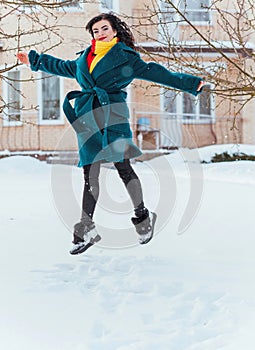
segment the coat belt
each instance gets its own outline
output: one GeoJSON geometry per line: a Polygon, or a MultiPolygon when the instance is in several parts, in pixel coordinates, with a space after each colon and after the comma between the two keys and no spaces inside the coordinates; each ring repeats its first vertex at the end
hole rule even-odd
{"type": "Polygon", "coordinates": [[[102,147],[107,146],[107,128],[109,120],[110,114],[110,103],[109,94],[114,94],[125,93],[121,90],[114,91],[110,90],[107,91],[101,88],[94,86],[95,87],[83,89],[82,91],[75,90],[68,93],[65,98],[63,105],[63,109],[69,121],[72,125],[77,133],[84,131],[84,124],[80,122],[76,115],[75,110],[71,105],[70,100],[77,98],[81,98],[88,94],[97,96],[99,102],[103,109],[105,116],[105,128],[104,133],[102,137],[102,147]]]}

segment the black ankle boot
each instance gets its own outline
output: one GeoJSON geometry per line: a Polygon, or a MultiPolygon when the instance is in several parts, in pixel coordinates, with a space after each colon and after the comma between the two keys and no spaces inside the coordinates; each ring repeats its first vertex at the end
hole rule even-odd
{"type": "Polygon", "coordinates": [[[84,252],[90,247],[101,240],[101,236],[98,233],[95,226],[94,222],[86,223],[82,221],[74,225],[73,242],[73,246],[71,250],[70,249],[70,254],[75,255],[76,255],[80,254],[84,252]]]}
{"type": "Polygon", "coordinates": [[[147,213],[142,216],[138,217],[135,217],[131,218],[132,222],[134,225],[139,236],[139,243],[141,244],[145,244],[149,242],[152,238],[154,233],[154,229],[157,216],[156,214],[152,212],[148,212],[148,215],[147,213]]]}
{"type": "Polygon", "coordinates": [[[139,206],[135,208],[134,213],[135,211],[135,215],[137,218],[149,216],[149,212],[147,208],[144,206],[144,202],[141,202],[139,206]]]}
{"type": "Polygon", "coordinates": [[[90,231],[95,228],[95,225],[93,221],[87,222],[81,220],[81,221],[75,224],[74,226],[73,239],[72,243],[75,244],[77,244],[81,242],[84,242],[84,236],[90,231]]]}

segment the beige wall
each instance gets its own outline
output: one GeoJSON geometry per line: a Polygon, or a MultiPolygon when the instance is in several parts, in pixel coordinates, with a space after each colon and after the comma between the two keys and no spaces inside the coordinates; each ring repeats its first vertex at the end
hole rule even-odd
{"type": "MultiPolygon", "coordinates": [[[[198,125],[197,124],[183,125],[183,143],[189,146],[185,138],[185,134],[193,135],[192,137],[197,145],[202,146],[206,144],[216,143],[242,142],[251,143],[255,143],[254,106],[254,102],[249,102],[239,114],[238,112],[240,105],[234,98],[231,100],[225,98],[215,97],[215,108],[216,123],[212,124],[198,125]],[[237,117],[234,121],[234,115],[237,117]]],[[[148,13],[146,6],[152,9],[152,1],[143,0],[136,5],[134,11],[135,16],[140,16],[142,25],[139,28],[145,35],[138,34],[138,39],[142,42],[146,41],[146,34],[157,39],[157,27],[154,25],[149,26],[148,13]]],[[[230,40],[229,36],[222,30],[218,12],[214,11],[212,15],[212,21],[210,25],[195,27],[201,32],[207,33],[209,29],[212,33],[210,38],[218,42],[230,40]]],[[[147,90],[149,84],[143,83],[143,92],[136,88],[136,96],[135,94],[136,103],[139,101],[159,108],[159,99],[153,89],[147,90]]],[[[192,41],[201,39],[195,32],[195,30],[183,24],[179,29],[179,40],[188,40],[192,41]]],[[[223,14],[225,9],[232,11],[235,16],[237,14],[236,10],[241,3],[237,0],[232,1],[224,0],[219,3],[220,9],[223,14]]],[[[224,61],[227,69],[219,74],[221,78],[231,79],[234,85],[238,78],[238,72],[230,67],[227,61],[224,61]]],[[[199,61],[210,62],[217,62],[217,55],[210,56],[209,54],[205,55],[197,54],[192,53],[183,58],[190,61],[195,56],[199,56],[199,61]]],[[[241,56],[235,62],[242,67],[242,64],[247,69],[249,64],[254,73],[254,62],[241,56]]],[[[250,31],[248,39],[255,44],[255,34],[250,31]]],[[[162,59],[152,53],[152,58],[161,63],[162,59]]],[[[134,22],[135,26],[140,21],[137,19],[134,22]]],[[[231,15],[227,19],[231,21],[231,15]]]]}
{"type": "MultiPolygon", "coordinates": [[[[27,112],[23,112],[22,117],[26,122],[21,126],[8,127],[3,125],[2,119],[0,119],[0,150],[38,150],[76,150],[76,138],[65,117],[61,125],[38,125],[38,111],[31,109],[27,112]]],[[[210,143],[244,142],[249,143],[255,143],[255,128],[254,101],[246,105],[237,122],[238,129],[231,130],[233,120],[227,117],[234,115],[237,107],[233,102],[230,107],[227,100],[216,98],[216,123],[211,125],[183,125],[183,144],[188,143],[186,135],[191,135],[195,143],[200,146],[210,143]]],[[[65,59],[76,59],[75,53],[88,46],[91,38],[85,30],[85,25],[89,19],[99,12],[99,7],[95,4],[86,4],[84,11],[66,13],[55,11],[56,17],[50,19],[51,23],[55,23],[61,28],[59,32],[63,38],[61,45],[51,48],[47,53],[65,59]]],[[[146,112],[151,121],[151,128],[160,128],[160,118],[149,113],[160,111],[160,90],[157,86],[149,88],[151,84],[147,82],[135,81],[132,85],[130,98],[131,102],[131,115],[133,116],[134,130],[137,116],[136,112],[146,112]]],[[[135,0],[130,1],[120,0],[120,15],[131,25],[138,24],[137,20],[131,20],[130,16],[140,14],[148,15],[146,6],[152,7],[152,2],[148,0],[135,0]]],[[[53,46],[60,40],[58,36],[53,35],[50,42],[42,44],[32,44],[46,38],[46,32],[41,34],[32,34],[21,39],[20,47],[26,51],[33,47],[41,53],[53,46]]],[[[37,82],[23,82],[22,87],[22,103],[26,109],[37,105],[38,99],[37,82]]],[[[0,64],[15,64],[16,60],[15,56],[17,43],[11,39],[4,45],[10,49],[7,53],[0,52],[0,64]]],[[[1,29],[14,33],[17,29],[17,18],[14,13],[12,18],[8,17],[8,21],[2,20],[1,29]]],[[[218,40],[226,40],[217,22],[216,13],[213,14],[212,27],[218,40]]],[[[143,19],[145,25],[137,29],[144,31],[157,38],[157,26],[148,26],[148,21],[143,19]]],[[[77,84],[72,80],[64,79],[63,86],[63,96],[69,91],[77,88],[77,84]]],[[[189,38],[196,40],[197,38],[187,26],[181,27],[182,39],[189,38]]],[[[23,67],[22,76],[25,80],[31,78],[38,78],[38,73],[32,73],[28,68],[23,67]]],[[[20,28],[32,28],[30,22],[21,15],[20,28]]],[[[134,32],[137,41],[144,40],[144,36],[139,35],[134,27],[134,32]]],[[[229,4],[234,4],[226,0],[221,2],[222,9],[229,4]]],[[[235,80],[235,72],[228,72],[235,80]]],[[[206,56],[205,60],[211,60],[216,58],[206,56]]],[[[208,30],[206,25],[199,30],[208,30]]],[[[255,43],[255,34],[251,38],[255,43]]],[[[2,88],[0,83],[0,90],[2,94],[2,88]]],[[[147,60],[152,60],[143,56],[147,60]]]]}
{"type": "MultiPolygon", "coordinates": [[[[40,74],[22,66],[22,100],[22,104],[25,109],[30,111],[23,111],[22,116],[23,124],[20,126],[3,126],[3,120],[0,118],[0,150],[7,149],[11,151],[22,150],[61,150],[76,150],[77,146],[75,134],[70,128],[68,121],[63,116],[63,121],[61,125],[38,125],[39,116],[39,112],[30,106],[38,105],[38,84],[37,80],[40,74]],[[35,82],[24,82],[32,78],[35,82]]],[[[39,52],[45,52],[54,56],[65,59],[74,59],[78,56],[75,53],[87,47],[90,43],[91,39],[90,35],[85,29],[85,25],[89,20],[100,12],[99,5],[92,1],[92,4],[85,4],[84,11],[66,13],[55,10],[53,15],[48,20],[47,25],[55,26],[59,26],[59,33],[61,37],[53,34],[48,42],[46,32],[33,34],[32,27],[32,22],[25,16],[20,16],[20,28],[31,29],[31,35],[21,38],[20,45],[20,51],[28,51],[33,48],[39,52]],[[60,45],[53,47],[60,41],[62,41],[60,45]],[[43,44],[39,43],[45,41],[43,44]]],[[[5,64],[14,65],[16,61],[15,55],[17,51],[17,42],[14,40],[8,40],[8,52],[0,53],[0,63],[2,67],[5,64]]],[[[16,33],[18,24],[17,15],[15,13],[2,21],[1,28],[7,32],[12,33],[16,33]]],[[[132,4],[135,1],[126,1],[122,0],[120,3],[120,16],[130,24],[132,23],[129,18],[132,13],[132,4]]],[[[79,88],[77,83],[70,79],[63,79],[63,95],[72,90],[79,88]]],[[[44,15],[37,14],[41,22],[44,22],[44,15]]],[[[2,94],[2,85],[0,85],[0,90],[2,94]]]]}
{"type": "MultiPolygon", "coordinates": [[[[22,150],[56,150],[77,150],[76,138],[74,132],[68,132],[68,137],[65,137],[65,143],[61,142],[62,138],[71,127],[64,116],[61,125],[47,124],[49,125],[38,125],[39,113],[34,107],[38,104],[38,79],[41,73],[33,72],[24,66],[21,67],[22,75],[22,104],[24,108],[22,115],[23,124],[20,126],[4,126],[2,118],[0,121],[0,150],[7,149],[11,151],[22,150]],[[34,81],[25,82],[32,78],[34,81]]],[[[86,4],[85,10],[78,12],[70,12],[64,13],[60,11],[54,11],[55,17],[51,16],[47,24],[52,26],[56,25],[59,26],[59,32],[63,39],[55,35],[51,35],[51,40],[41,44],[38,43],[47,39],[47,32],[32,34],[21,38],[20,45],[22,51],[28,51],[32,49],[65,59],[76,59],[76,53],[89,45],[91,39],[89,33],[85,31],[85,26],[89,19],[99,13],[99,7],[95,4],[86,4]],[[62,42],[59,46],[53,47],[61,40],[62,42]],[[48,51],[51,46],[53,48],[48,51]]],[[[8,43],[4,43],[6,48],[8,44],[9,51],[0,53],[0,63],[2,67],[5,64],[14,65],[16,61],[15,55],[17,51],[17,42],[8,39],[8,43]]],[[[18,23],[17,17],[14,13],[12,16],[8,16],[8,20],[2,22],[1,28],[9,32],[16,32],[18,23]]],[[[69,91],[78,88],[77,82],[69,79],[63,79],[63,96],[69,91]]],[[[32,29],[32,25],[26,16],[21,16],[20,24],[20,28],[32,29]]],[[[44,16],[39,14],[38,15],[42,22],[44,21],[44,16]]]]}

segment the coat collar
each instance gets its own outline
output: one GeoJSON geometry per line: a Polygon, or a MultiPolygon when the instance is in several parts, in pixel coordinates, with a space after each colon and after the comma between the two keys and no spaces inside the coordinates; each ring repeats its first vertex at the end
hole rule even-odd
{"type": "Polygon", "coordinates": [[[83,52],[78,60],[77,64],[85,77],[93,86],[95,80],[97,80],[100,76],[105,74],[106,72],[123,64],[129,61],[128,56],[125,51],[133,50],[121,42],[116,43],[98,63],[95,67],[91,75],[89,72],[87,62],[87,56],[92,46],[90,46],[83,52]]]}
{"type": "Polygon", "coordinates": [[[98,63],[95,67],[92,73],[93,79],[97,80],[99,76],[103,75],[108,71],[112,70],[128,61],[128,58],[126,54],[122,49],[122,43],[118,43],[113,46],[111,50],[109,50],[106,54],[98,63]]]}

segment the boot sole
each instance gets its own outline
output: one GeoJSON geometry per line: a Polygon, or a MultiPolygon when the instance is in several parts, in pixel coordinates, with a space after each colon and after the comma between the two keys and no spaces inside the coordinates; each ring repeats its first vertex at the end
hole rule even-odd
{"type": "Polygon", "coordinates": [[[72,249],[70,252],[71,255],[76,255],[80,254],[84,252],[93,245],[101,240],[101,236],[97,234],[95,237],[90,239],[90,242],[88,242],[80,243],[77,247],[77,249],[72,249]]]}

